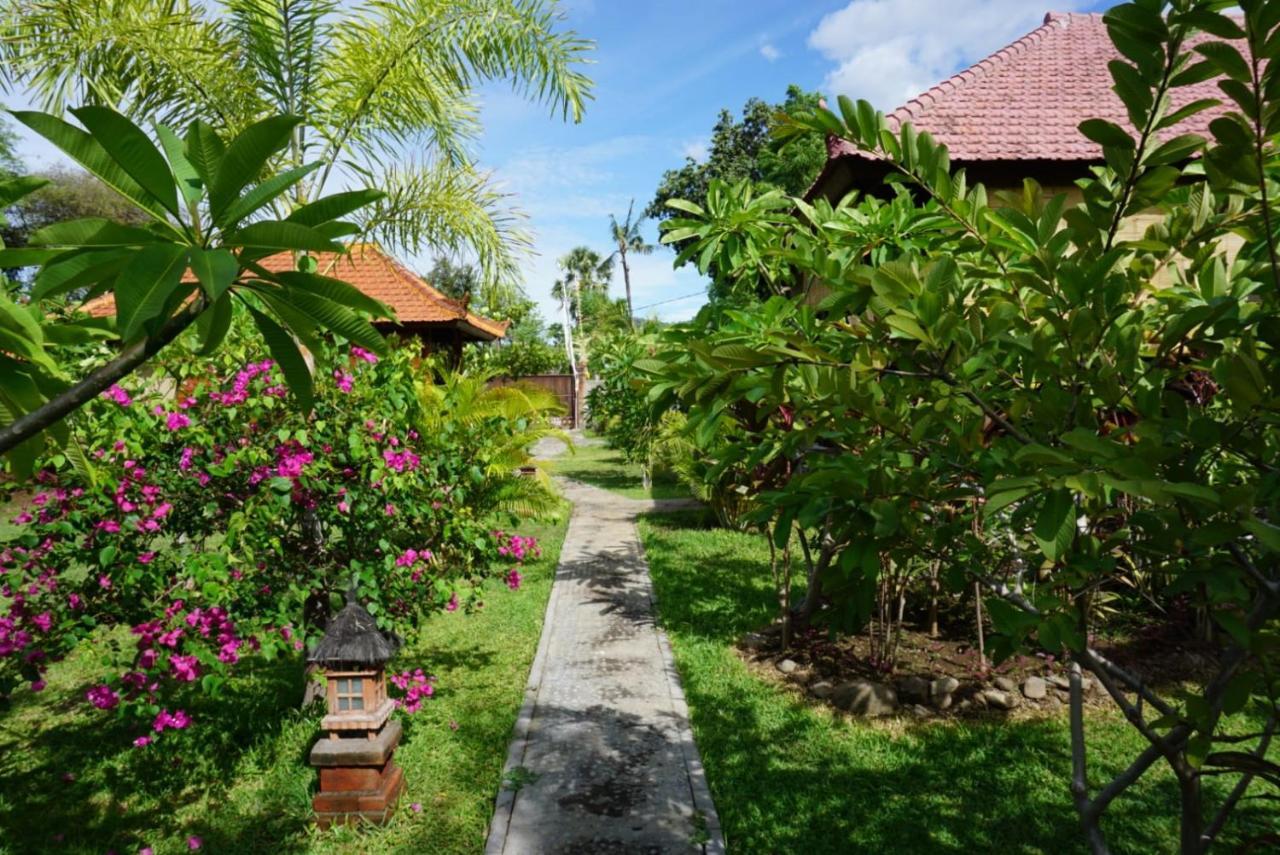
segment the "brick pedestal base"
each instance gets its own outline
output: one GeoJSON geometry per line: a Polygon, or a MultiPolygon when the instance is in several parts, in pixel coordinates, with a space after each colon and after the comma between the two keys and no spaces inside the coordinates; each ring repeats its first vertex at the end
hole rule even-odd
{"type": "Polygon", "coordinates": [[[403,772],[395,763],[393,756],[402,731],[399,722],[391,721],[375,739],[320,739],[311,752],[310,764],[319,768],[319,789],[313,801],[317,825],[323,829],[335,824],[351,824],[365,822],[380,824],[389,819],[404,788],[403,772]]]}

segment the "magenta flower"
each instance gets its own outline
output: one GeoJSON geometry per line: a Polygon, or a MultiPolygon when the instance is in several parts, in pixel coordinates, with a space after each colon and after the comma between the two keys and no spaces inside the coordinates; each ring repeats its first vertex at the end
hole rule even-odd
{"type": "Polygon", "coordinates": [[[102,394],[103,397],[113,401],[122,407],[126,407],[132,404],[132,399],[124,389],[117,385],[113,385],[102,394]]]}
{"type": "Polygon", "coordinates": [[[33,693],[40,693],[46,688],[47,684],[45,680],[41,679],[37,679],[31,683],[30,688],[33,693]]]}
{"type": "Polygon", "coordinates": [[[452,594],[450,599],[444,609],[448,612],[455,612],[459,607],[459,600],[456,592],[452,594]]]}
{"type": "Polygon", "coordinates": [[[333,375],[337,386],[342,392],[350,394],[353,390],[354,384],[354,377],[351,375],[338,369],[334,369],[333,375]]]}
{"type": "Polygon", "coordinates": [[[141,748],[145,747],[153,742],[153,738],[149,736],[140,736],[133,741],[133,746],[136,748],[141,748]]]}
{"type": "Polygon", "coordinates": [[[173,412],[168,414],[166,421],[166,428],[171,431],[176,431],[190,426],[191,422],[190,418],[184,413],[180,412],[173,412]]]}
{"type": "Polygon", "coordinates": [[[199,675],[199,667],[197,657],[192,655],[182,656],[174,655],[169,658],[171,672],[176,679],[185,682],[193,682],[199,675]]]}
{"type": "Polygon", "coordinates": [[[145,552],[138,554],[137,559],[138,563],[145,565],[151,563],[156,556],[156,552],[145,552]]]}
{"type": "Polygon", "coordinates": [[[188,838],[187,843],[189,850],[199,850],[202,846],[202,839],[198,836],[193,835],[188,838]]]}
{"type": "Polygon", "coordinates": [[[364,361],[370,364],[375,364],[380,360],[377,356],[371,352],[357,345],[350,346],[350,352],[353,357],[364,361]]]}
{"type": "Polygon", "coordinates": [[[86,697],[93,706],[99,709],[108,710],[115,708],[119,702],[119,697],[115,691],[105,684],[102,684],[91,688],[86,693],[86,697]]]}

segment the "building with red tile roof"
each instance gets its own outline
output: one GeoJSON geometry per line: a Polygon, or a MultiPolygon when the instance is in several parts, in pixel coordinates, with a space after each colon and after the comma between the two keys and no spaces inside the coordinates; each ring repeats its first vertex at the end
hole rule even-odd
{"type": "MultiPolygon", "coordinates": [[[[448,297],[408,269],[374,243],[360,243],[351,245],[347,254],[325,253],[316,254],[318,273],[342,280],[356,287],[368,296],[385,304],[395,312],[395,319],[377,319],[374,325],[385,332],[395,332],[420,339],[433,350],[445,348],[455,351],[469,341],[487,342],[503,338],[509,322],[492,320],[471,312],[466,305],[448,297]]],[[[85,304],[83,310],[96,317],[111,316],[115,311],[114,295],[106,294],[85,304]]],[[[294,258],[286,252],[270,256],[258,262],[269,271],[283,271],[294,269],[294,258]]]]}
{"type": "MultiPolygon", "coordinates": [[[[886,116],[887,124],[895,130],[905,121],[920,131],[926,131],[948,147],[953,167],[964,167],[970,180],[996,187],[1018,185],[1025,176],[1037,179],[1042,185],[1064,187],[1087,173],[1088,166],[1102,163],[1101,148],[1078,132],[1079,123],[1090,118],[1104,118],[1130,130],[1132,126],[1120,98],[1113,91],[1108,62],[1121,57],[1109,38],[1101,13],[1048,13],[1042,25],[1016,41],[907,102],[886,116]]],[[[820,196],[836,200],[852,189],[868,190],[880,185],[888,167],[844,141],[831,139],[827,163],[808,193],[809,199],[820,196]]],[[[1171,111],[1198,99],[1223,97],[1213,79],[1172,90],[1171,111]]],[[[1205,110],[1162,133],[1166,136],[1195,132],[1206,136],[1209,123],[1228,109],[1222,106],[1205,110]]]]}

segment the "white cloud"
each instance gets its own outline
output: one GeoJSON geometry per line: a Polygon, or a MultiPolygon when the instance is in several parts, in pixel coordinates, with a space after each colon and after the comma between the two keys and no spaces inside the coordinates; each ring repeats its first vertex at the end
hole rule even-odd
{"type": "MultiPolygon", "coordinates": [[[[808,45],[835,63],[823,82],[827,94],[867,99],[880,109],[890,110],[952,74],[1008,44],[1043,23],[1044,7],[1021,0],[852,0],[843,8],[824,17],[809,36],[808,45]]],[[[1053,8],[1068,12],[1089,5],[1083,0],[1059,0],[1053,8]]]]}
{"type": "Polygon", "coordinates": [[[704,137],[700,137],[684,142],[681,147],[681,152],[682,156],[692,159],[697,162],[703,162],[708,155],[709,147],[709,140],[704,137]]]}
{"type": "Polygon", "coordinates": [[[760,55],[769,62],[773,62],[781,57],[781,52],[772,44],[768,42],[764,42],[759,48],[760,55]]]}

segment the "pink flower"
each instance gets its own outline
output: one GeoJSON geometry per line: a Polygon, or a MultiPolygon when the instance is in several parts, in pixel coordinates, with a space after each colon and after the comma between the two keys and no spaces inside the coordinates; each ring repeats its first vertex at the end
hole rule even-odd
{"type": "Polygon", "coordinates": [[[384,507],[384,511],[385,515],[390,516],[394,516],[396,512],[396,508],[394,504],[388,502],[384,507]]]}
{"type": "Polygon", "coordinates": [[[188,838],[187,843],[189,850],[199,850],[202,846],[202,839],[198,836],[193,835],[188,838]]]}
{"type": "Polygon", "coordinates": [[[35,616],[31,620],[41,631],[47,633],[50,629],[52,625],[52,614],[47,611],[35,616]]]}
{"type": "Polygon", "coordinates": [[[156,552],[145,552],[138,554],[137,559],[138,563],[145,565],[151,563],[156,556],[156,552]]]}
{"type": "Polygon", "coordinates": [[[450,599],[444,609],[448,612],[455,612],[459,607],[459,601],[456,592],[452,594],[450,599]]]}
{"type": "Polygon", "coordinates": [[[357,345],[350,346],[350,352],[353,357],[364,361],[370,364],[375,364],[380,360],[377,356],[371,352],[364,349],[357,345]]]}
{"type": "Polygon", "coordinates": [[[349,503],[344,500],[340,500],[337,504],[337,508],[339,512],[345,514],[349,512],[350,508],[349,503]]]}
{"type": "Polygon", "coordinates": [[[133,746],[136,748],[142,748],[152,744],[153,738],[149,736],[140,736],[133,741],[133,746]]]}
{"type": "Polygon", "coordinates": [[[41,679],[37,679],[31,683],[30,688],[33,693],[40,693],[46,688],[47,684],[45,680],[41,679]]]}
{"type": "Polygon", "coordinates": [[[415,813],[421,813],[422,809],[422,805],[416,802],[411,804],[411,810],[415,813]]]}
{"type": "Polygon", "coordinates": [[[112,585],[111,579],[105,575],[99,575],[98,582],[99,586],[103,589],[110,589],[112,585]]]}
{"type": "Polygon", "coordinates": [[[155,733],[160,733],[167,729],[186,729],[191,723],[190,716],[183,710],[178,710],[171,714],[167,709],[162,709],[160,713],[156,715],[152,726],[155,733]]]}
{"type": "Polygon", "coordinates": [[[128,393],[118,385],[113,385],[102,394],[103,397],[113,401],[122,407],[126,407],[132,404],[132,400],[128,393]]]}
{"type": "Polygon", "coordinates": [[[516,568],[512,568],[509,572],[506,579],[507,585],[512,591],[518,590],[521,586],[522,578],[523,578],[516,568]]]}
{"type": "Polygon", "coordinates": [[[91,688],[86,693],[86,697],[93,706],[99,709],[108,710],[115,708],[118,704],[119,700],[117,693],[105,684],[102,684],[91,688]]]}
{"type": "Polygon", "coordinates": [[[336,368],[333,373],[337,386],[342,392],[350,394],[353,390],[354,382],[354,377],[336,368]]]}
{"type": "Polygon", "coordinates": [[[180,656],[170,656],[170,667],[174,678],[184,682],[193,682],[199,674],[198,658],[192,655],[180,656]]]}
{"type": "Polygon", "coordinates": [[[166,421],[166,428],[171,431],[176,431],[190,426],[191,422],[190,418],[184,413],[180,412],[173,412],[168,414],[166,421]]]}

